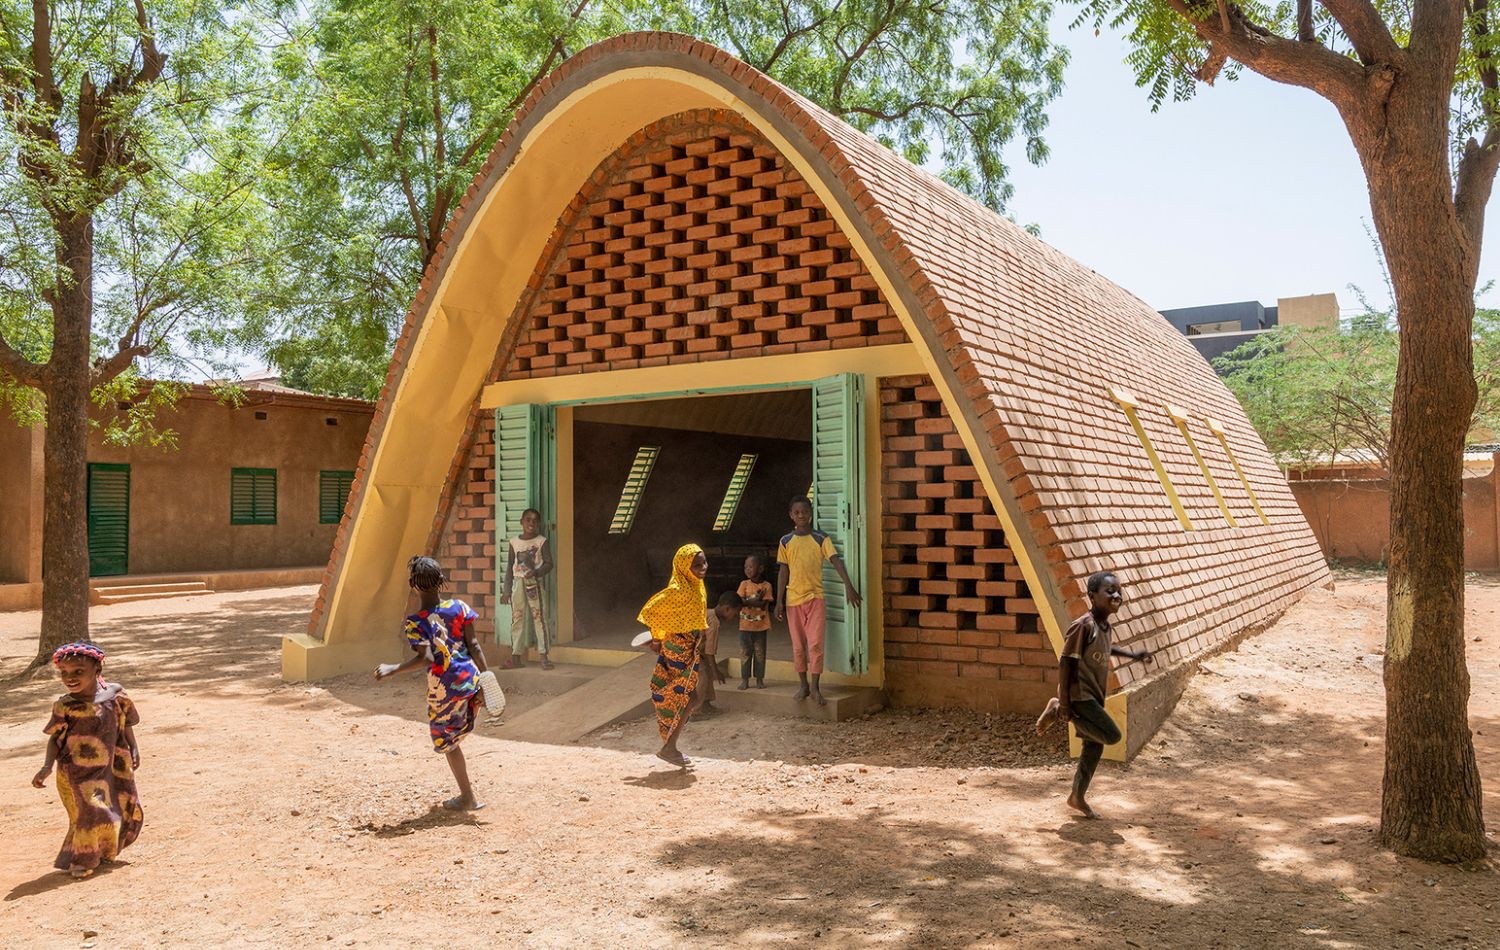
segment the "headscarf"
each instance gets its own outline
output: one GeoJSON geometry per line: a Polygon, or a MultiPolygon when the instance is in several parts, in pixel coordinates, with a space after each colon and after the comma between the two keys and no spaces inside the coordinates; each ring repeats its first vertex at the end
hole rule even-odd
{"type": "Polygon", "coordinates": [[[59,665],[62,660],[70,657],[81,656],[88,657],[94,660],[102,667],[105,655],[101,648],[93,644],[81,641],[77,641],[62,645],[56,649],[52,657],[53,665],[59,665]]]}
{"type": "Polygon", "coordinates": [[[704,582],[691,572],[693,561],[704,552],[698,544],[688,543],[679,548],[673,558],[673,573],[668,586],[650,598],[641,610],[637,619],[649,629],[654,639],[661,640],[671,634],[700,630],[706,626],[707,596],[704,582]]]}

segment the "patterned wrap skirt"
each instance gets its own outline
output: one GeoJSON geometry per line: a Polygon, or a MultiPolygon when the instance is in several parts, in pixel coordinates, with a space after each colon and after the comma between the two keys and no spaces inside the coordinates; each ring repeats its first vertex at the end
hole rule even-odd
{"type": "Polygon", "coordinates": [[[661,641],[661,649],[650,682],[650,694],[661,737],[665,741],[683,718],[696,690],[699,673],[699,635],[697,631],[670,634],[661,641]]]}
{"type": "Polygon", "coordinates": [[[477,671],[461,670],[457,676],[452,670],[447,677],[429,671],[427,696],[430,733],[435,752],[446,754],[458,746],[459,742],[473,730],[477,721],[480,696],[477,671]]]}

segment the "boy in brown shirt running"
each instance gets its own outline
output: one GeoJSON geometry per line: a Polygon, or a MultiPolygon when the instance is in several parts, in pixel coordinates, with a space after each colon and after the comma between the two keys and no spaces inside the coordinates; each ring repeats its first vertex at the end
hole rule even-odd
{"type": "Polygon", "coordinates": [[[1067,804],[1088,818],[1098,817],[1086,801],[1086,793],[1105,746],[1119,742],[1123,736],[1104,706],[1108,688],[1111,655],[1151,662],[1152,654],[1146,649],[1135,651],[1112,644],[1112,627],[1108,619],[1121,607],[1123,597],[1118,579],[1112,572],[1099,572],[1088,577],[1087,586],[1091,610],[1072,622],[1066,634],[1060,663],[1058,695],[1050,700],[1036,723],[1039,734],[1057,721],[1072,722],[1082,742],[1082,750],[1067,804]]]}

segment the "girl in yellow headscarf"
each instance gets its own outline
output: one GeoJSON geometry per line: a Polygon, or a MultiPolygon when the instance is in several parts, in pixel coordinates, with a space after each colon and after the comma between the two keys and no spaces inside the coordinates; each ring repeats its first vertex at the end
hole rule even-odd
{"type": "Polygon", "coordinates": [[[676,766],[686,767],[687,761],[676,745],[686,723],[697,707],[697,684],[699,672],[699,637],[706,624],[707,598],[703,580],[708,566],[706,555],[697,544],[686,544],[679,548],[673,559],[673,572],[668,586],[650,598],[638,615],[638,620],[647,626],[653,636],[649,647],[659,656],[650,681],[650,693],[663,744],[656,756],[676,766]]]}

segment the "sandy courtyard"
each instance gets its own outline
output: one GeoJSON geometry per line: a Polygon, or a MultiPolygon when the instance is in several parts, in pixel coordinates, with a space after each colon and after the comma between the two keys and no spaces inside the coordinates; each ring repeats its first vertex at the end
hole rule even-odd
{"type": "MultiPolygon", "coordinates": [[[[728,715],[691,727],[682,744],[696,768],[680,774],[649,757],[656,732],[645,720],[603,732],[577,748],[507,743],[503,727],[484,726],[466,745],[477,790],[489,807],[465,816],[432,810],[450,792],[450,775],[427,741],[420,674],[380,685],[358,676],[310,687],[279,682],[279,634],[301,628],[313,590],[283,589],[95,609],[95,635],[111,652],[110,670],[139,705],[145,830],[119,866],[81,883],[50,869],[67,821],[53,789],[31,788],[55,681],[38,677],[0,687],[0,947],[203,945],[601,947],[679,944],[789,945],[817,940],[832,946],[1500,947],[1500,881],[1493,867],[1438,867],[1396,858],[1375,848],[1384,721],[1379,666],[1385,592],[1380,578],[1343,576],[1337,593],[1316,592],[1268,632],[1206,665],[1163,730],[1129,769],[1102,767],[1090,798],[1106,820],[1073,820],[1061,803],[1071,771],[1060,737],[1038,742],[1018,719],[901,710],[842,725],[728,715]]],[[[1492,836],[1500,829],[1500,582],[1481,578],[1469,586],[1471,704],[1492,836]]],[[[34,641],[37,613],[0,614],[0,678],[15,672],[34,641]]]]}

